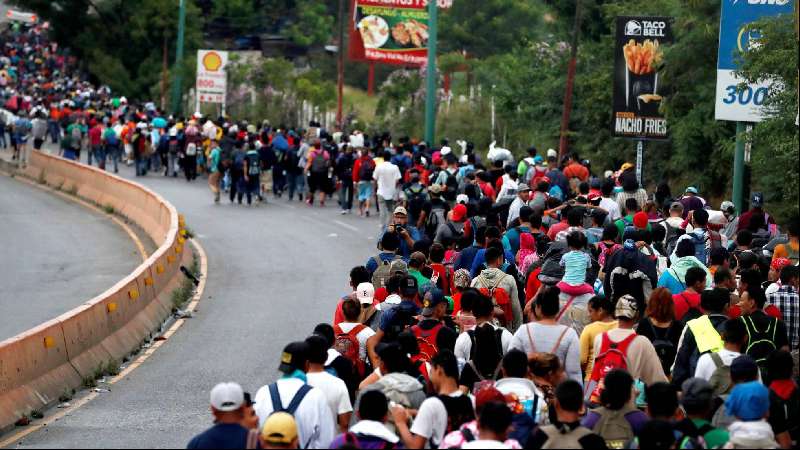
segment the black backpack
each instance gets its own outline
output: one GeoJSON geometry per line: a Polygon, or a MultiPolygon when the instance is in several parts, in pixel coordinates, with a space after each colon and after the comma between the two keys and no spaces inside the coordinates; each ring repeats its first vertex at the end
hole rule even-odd
{"type": "Polygon", "coordinates": [[[767,370],[767,359],[770,354],[777,350],[775,340],[777,331],[778,319],[770,316],[770,321],[766,328],[759,331],[750,316],[744,316],[740,318],[745,324],[748,336],[747,346],[744,353],[755,359],[760,369],[762,378],[766,384],[769,380],[767,370]]]}
{"type": "MultiPolygon", "coordinates": [[[[462,425],[475,420],[475,414],[473,406],[469,396],[465,395],[460,395],[456,397],[452,397],[447,395],[440,395],[436,397],[444,404],[448,417],[448,424],[445,435],[451,432],[459,429],[462,425]]],[[[434,448],[441,444],[440,442],[431,442],[431,447],[434,448]]]]}
{"type": "Polygon", "coordinates": [[[362,160],[362,162],[359,171],[359,181],[372,181],[375,169],[375,164],[374,160],[370,158],[370,159],[366,160],[362,160]]]}
{"type": "Polygon", "coordinates": [[[451,173],[447,172],[448,174],[445,185],[446,189],[443,195],[443,197],[449,201],[454,202],[458,195],[459,187],[456,175],[451,173]]]}
{"type": "Polygon", "coordinates": [[[653,335],[652,343],[661,363],[665,373],[669,373],[671,365],[675,359],[676,353],[676,349],[670,335],[672,330],[672,325],[666,331],[654,326],[650,319],[644,319],[650,325],[653,335]]]}
{"type": "Polygon", "coordinates": [[[400,334],[417,324],[417,321],[413,313],[405,308],[397,306],[394,311],[395,313],[393,319],[385,333],[383,342],[396,342],[400,334]]]}
{"type": "Polygon", "coordinates": [[[410,218],[415,222],[419,217],[424,208],[425,202],[427,201],[427,197],[424,186],[420,185],[416,187],[413,185],[406,189],[406,194],[408,201],[408,211],[410,218]]]}

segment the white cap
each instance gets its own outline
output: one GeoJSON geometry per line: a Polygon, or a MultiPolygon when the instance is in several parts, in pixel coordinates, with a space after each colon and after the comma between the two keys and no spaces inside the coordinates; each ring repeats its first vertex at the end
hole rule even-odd
{"type": "Polygon", "coordinates": [[[169,136],[171,137],[175,137],[178,135],[178,131],[177,128],[173,127],[169,130],[169,136]]]}
{"type": "Polygon", "coordinates": [[[372,304],[374,300],[375,294],[375,289],[372,283],[362,283],[357,286],[356,292],[356,297],[361,304],[372,304]]]}
{"type": "Polygon", "coordinates": [[[459,194],[456,199],[456,204],[468,204],[469,202],[469,196],[468,196],[465,194],[459,194]]]}
{"type": "Polygon", "coordinates": [[[395,294],[391,294],[385,299],[384,303],[391,305],[398,305],[402,302],[402,298],[399,295],[395,294]]]}
{"type": "Polygon", "coordinates": [[[443,156],[445,156],[451,153],[452,153],[452,149],[448,146],[445,146],[441,148],[440,153],[443,156]]]}
{"type": "Polygon", "coordinates": [[[210,395],[210,402],[213,409],[222,412],[231,412],[240,409],[244,403],[244,392],[242,388],[239,384],[231,382],[232,383],[220,383],[213,388],[210,395]]]}
{"type": "Polygon", "coordinates": [[[558,156],[558,152],[555,150],[551,148],[552,149],[548,149],[547,154],[547,158],[557,158],[558,156]]]}

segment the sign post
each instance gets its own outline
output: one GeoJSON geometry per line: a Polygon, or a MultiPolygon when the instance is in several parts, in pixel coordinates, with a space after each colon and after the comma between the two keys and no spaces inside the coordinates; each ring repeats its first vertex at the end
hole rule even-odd
{"type": "Polygon", "coordinates": [[[637,140],[636,173],[638,182],[642,186],[644,141],[649,140],[667,140],[669,131],[667,121],[661,110],[661,105],[664,99],[659,90],[661,84],[660,73],[663,66],[664,49],[673,43],[672,26],[673,19],[669,17],[636,16],[617,17],[613,106],[613,135],[619,137],[637,140]]]}
{"type": "Polygon", "coordinates": [[[428,7],[429,23],[428,53],[426,87],[425,139],[431,149],[434,145],[436,128],[436,102],[438,94],[438,79],[436,67],[437,43],[437,13],[438,9],[436,1],[429,1],[428,7]]]}
{"type": "Polygon", "coordinates": [[[748,83],[742,87],[744,80],[736,75],[738,68],[737,57],[757,44],[760,34],[751,28],[751,24],[766,16],[793,12],[794,0],[753,1],[723,0],[721,13],[715,112],[716,120],[737,121],[736,147],[733,176],[733,201],[738,213],[744,212],[744,172],[745,166],[746,124],[756,122],[760,122],[764,117],[763,105],[768,96],[772,83],[768,80],[758,83],[748,83]]]}
{"type": "Polygon", "coordinates": [[[226,104],[227,82],[227,74],[226,69],[229,59],[228,52],[212,50],[198,50],[197,67],[196,94],[196,109],[199,111],[201,103],[210,103],[221,104],[222,115],[225,115],[226,104]]]}

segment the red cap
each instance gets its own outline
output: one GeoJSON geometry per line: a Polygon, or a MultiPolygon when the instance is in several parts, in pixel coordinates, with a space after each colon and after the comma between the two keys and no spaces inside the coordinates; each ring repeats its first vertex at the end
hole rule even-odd
{"type": "Polygon", "coordinates": [[[505,403],[506,401],[505,397],[500,391],[493,387],[488,387],[479,390],[475,395],[475,403],[476,409],[481,409],[485,404],[493,402],[498,402],[505,403]]]}
{"type": "Polygon", "coordinates": [[[467,214],[467,210],[466,206],[462,204],[457,204],[452,211],[452,220],[455,222],[460,222],[464,220],[467,214]]]}
{"type": "Polygon", "coordinates": [[[643,212],[638,212],[633,216],[633,220],[634,226],[638,229],[643,229],[647,228],[649,221],[648,215],[643,212]]]}

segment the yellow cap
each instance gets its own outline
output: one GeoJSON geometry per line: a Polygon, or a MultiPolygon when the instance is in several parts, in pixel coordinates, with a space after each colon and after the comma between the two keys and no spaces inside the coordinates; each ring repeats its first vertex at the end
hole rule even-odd
{"type": "Polygon", "coordinates": [[[292,415],[284,412],[277,412],[269,416],[265,422],[261,432],[261,438],[265,443],[287,445],[292,444],[297,437],[297,425],[292,415]]]}
{"type": "Polygon", "coordinates": [[[635,166],[631,163],[625,163],[621,166],[620,171],[623,172],[634,167],[635,166]]]}

